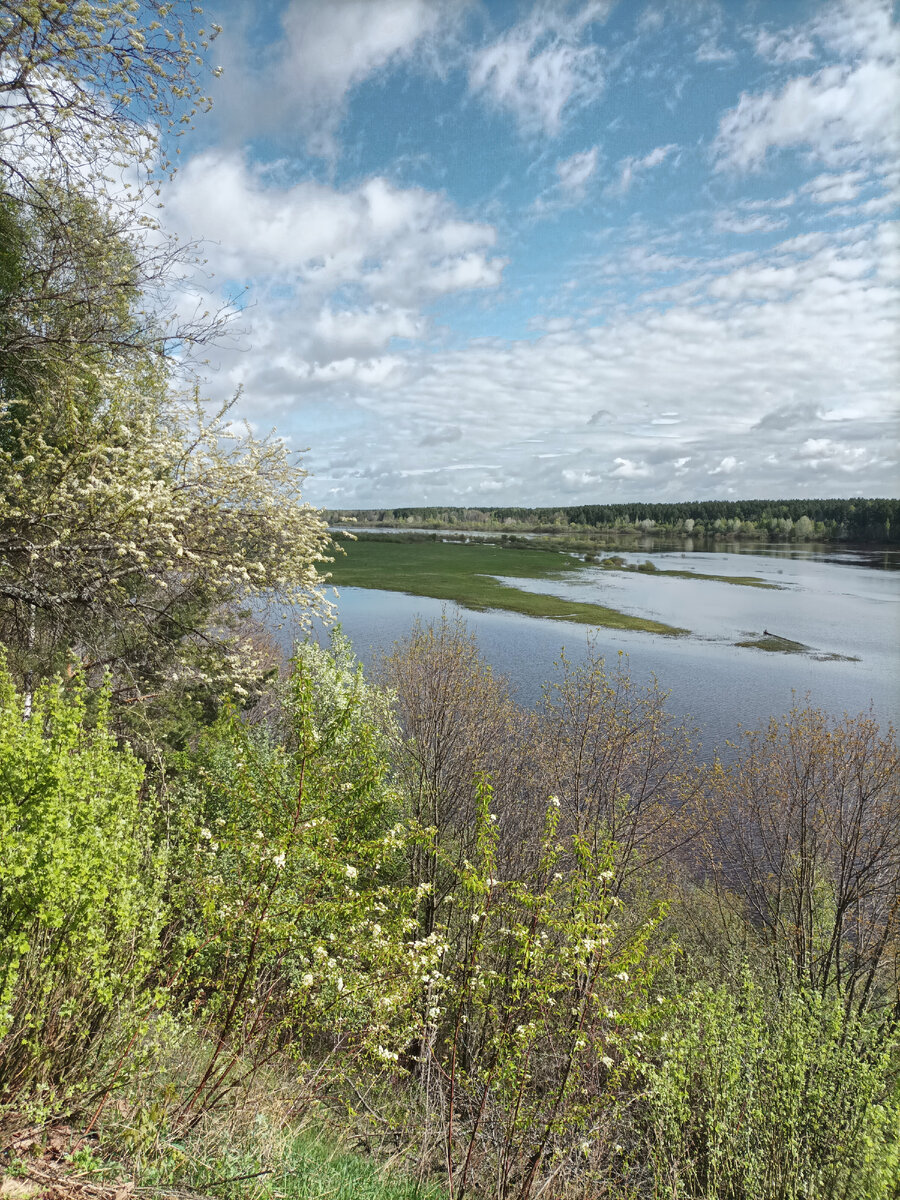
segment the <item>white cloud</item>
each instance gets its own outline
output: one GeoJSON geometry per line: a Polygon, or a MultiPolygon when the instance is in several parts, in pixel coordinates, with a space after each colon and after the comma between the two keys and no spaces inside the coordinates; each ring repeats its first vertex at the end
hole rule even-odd
{"type": "Polygon", "coordinates": [[[595,146],[588,150],[576,153],[568,158],[557,163],[556,170],[559,180],[559,187],[563,193],[580,198],[584,195],[587,183],[595,175],[598,159],[598,148],[595,146]]]}
{"type": "MultiPolygon", "coordinates": [[[[323,0],[289,0],[281,17],[281,32],[262,59],[253,60],[248,49],[251,41],[238,18],[229,24],[217,45],[223,51],[226,67],[225,84],[216,105],[238,133],[300,131],[313,151],[332,157],[336,152],[335,136],[343,117],[348,92],[378,72],[402,62],[428,63],[439,70],[439,45],[452,34],[471,0],[323,0]],[[240,79],[240,89],[234,89],[233,80],[240,79]]],[[[251,6],[245,15],[247,21],[253,10],[251,6]]]]}
{"type": "Polygon", "coordinates": [[[895,5],[889,0],[840,0],[826,6],[811,26],[811,31],[829,48],[844,57],[870,59],[896,63],[900,56],[900,30],[894,16],[895,5]]]}
{"type": "MultiPolygon", "coordinates": [[[[896,382],[900,369],[896,330],[900,309],[895,287],[900,269],[890,257],[895,231],[882,228],[811,234],[787,240],[732,267],[696,263],[689,297],[662,308],[607,305],[601,324],[557,323],[552,334],[537,339],[485,340],[452,350],[414,351],[406,357],[408,375],[401,383],[355,393],[370,422],[377,422],[379,454],[375,474],[323,473],[321,487],[339,486],[346,503],[452,502],[459,485],[436,472],[422,489],[401,486],[397,472],[406,469],[410,437],[417,446],[417,469],[454,463],[445,445],[418,445],[428,431],[443,426],[451,412],[469,462],[494,462],[490,492],[514,502],[549,503],[600,496],[610,500],[644,496],[650,480],[655,495],[669,497],[716,495],[733,479],[746,478],[760,495],[797,494],[800,466],[816,493],[886,495],[895,489],[895,464],[887,450],[896,437],[896,382]]],[[[366,461],[365,444],[350,432],[340,442],[366,461]]],[[[473,479],[473,501],[486,492],[483,480],[473,479]]]]}
{"type": "Polygon", "coordinates": [[[720,232],[728,232],[738,234],[749,234],[775,231],[787,226],[788,222],[786,217],[777,217],[764,213],[748,216],[744,216],[719,210],[715,215],[714,222],[715,229],[720,232]]]}
{"type": "Polygon", "coordinates": [[[538,195],[533,206],[534,213],[538,215],[557,213],[581,204],[586,198],[589,185],[596,175],[600,156],[599,147],[595,146],[587,150],[579,152],[555,163],[556,181],[538,195]]]}
{"type": "Polygon", "coordinates": [[[722,458],[718,465],[706,472],[711,476],[722,474],[731,474],[741,465],[733,455],[729,455],[722,458]]]}
{"type": "Polygon", "coordinates": [[[462,289],[492,287],[498,283],[503,263],[487,256],[496,234],[490,225],[462,220],[442,195],[419,188],[401,188],[378,176],[343,190],[309,180],[286,187],[267,185],[265,178],[237,155],[202,154],[187,163],[167,194],[168,221],[189,237],[206,237],[212,269],[226,277],[240,279],[264,276],[289,277],[321,295],[352,284],[363,289],[371,298],[401,305],[413,305],[434,296],[462,289]]]}
{"type": "Polygon", "coordinates": [[[711,37],[702,42],[695,54],[696,61],[702,63],[729,63],[734,61],[736,57],[734,50],[729,47],[724,47],[719,44],[715,37],[711,37]]]}
{"type": "Polygon", "coordinates": [[[425,324],[420,316],[407,310],[390,308],[384,305],[368,309],[336,311],[326,304],[322,309],[315,321],[314,332],[316,339],[330,346],[335,354],[343,353],[355,357],[364,357],[378,352],[394,338],[414,339],[422,336],[425,324]]]}
{"type": "Polygon", "coordinates": [[[614,469],[608,473],[610,478],[635,479],[649,477],[651,473],[650,469],[645,462],[637,462],[618,456],[614,461],[614,469]]]}
{"type": "Polygon", "coordinates": [[[855,199],[866,179],[866,173],[862,171],[850,171],[839,174],[821,174],[806,183],[801,190],[815,203],[822,204],[846,203],[855,199]]]}
{"type": "Polygon", "coordinates": [[[606,189],[609,194],[622,195],[626,194],[641,175],[662,164],[678,147],[675,143],[656,147],[643,157],[630,156],[624,159],[618,164],[619,176],[617,180],[606,189]]]}
{"type": "Polygon", "coordinates": [[[829,438],[811,438],[805,440],[798,451],[799,457],[807,462],[812,469],[823,467],[850,474],[870,469],[879,463],[879,455],[871,449],[842,442],[836,442],[829,438]]]}
{"type": "Polygon", "coordinates": [[[601,53],[595,44],[585,41],[585,33],[592,23],[605,18],[612,5],[595,2],[573,15],[550,9],[540,9],[473,54],[469,71],[469,90],[493,107],[512,116],[523,135],[555,137],[560,131],[567,113],[599,97],[604,87],[601,53]]]}
{"type": "Polygon", "coordinates": [[[829,66],[811,75],[793,78],[777,92],[769,91],[759,94],[742,93],[738,105],[722,116],[714,146],[718,169],[759,170],[770,151],[805,147],[816,157],[830,163],[858,161],[872,155],[890,156],[900,145],[896,114],[900,107],[900,76],[894,64],[871,60],[852,68],[845,65],[829,66]]]}
{"type": "Polygon", "coordinates": [[[187,239],[204,235],[208,263],[221,285],[249,283],[253,304],[238,319],[242,347],[222,352],[217,386],[225,392],[246,383],[249,403],[262,410],[273,409],[316,390],[398,388],[410,378],[409,361],[391,348],[395,339],[418,341],[431,329],[423,307],[446,295],[495,288],[502,278],[503,260],[490,256],[496,233],[490,225],[464,220],[444,196],[418,188],[400,188],[378,176],[343,189],[309,181],[278,187],[236,155],[203,154],[190,161],[167,190],[167,222],[187,239]]]}
{"type": "Polygon", "coordinates": [[[753,41],[756,54],[768,61],[779,64],[791,63],[815,58],[816,54],[814,43],[808,32],[790,30],[774,33],[767,29],[753,30],[750,35],[753,41]]]}

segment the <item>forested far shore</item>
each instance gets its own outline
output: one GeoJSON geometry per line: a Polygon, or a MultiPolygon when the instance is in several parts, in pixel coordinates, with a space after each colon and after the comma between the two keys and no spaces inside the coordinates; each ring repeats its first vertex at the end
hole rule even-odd
{"type": "Polygon", "coordinates": [[[392,509],[325,510],[326,519],[334,525],[350,522],[370,526],[406,526],[426,528],[462,528],[546,533],[597,529],[614,536],[645,535],[673,535],[686,538],[735,539],[780,542],[843,542],[872,545],[900,545],[900,499],[854,499],[717,500],[612,504],[585,504],[563,507],[400,507],[392,509]]]}

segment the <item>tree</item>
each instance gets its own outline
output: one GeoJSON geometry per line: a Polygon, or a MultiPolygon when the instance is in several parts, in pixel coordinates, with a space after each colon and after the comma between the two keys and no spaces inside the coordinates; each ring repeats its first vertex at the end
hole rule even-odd
{"type": "Polygon", "coordinates": [[[303,615],[323,605],[318,569],[329,543],[325,523],[302,499],[303,472],[282,441],[236,430],[228,421],[228,404],[216,410],[176,388],[174,354],[214,333],[216,320],[175,324],[164,314],[178,248],[145,228],[153,222],[146,204],[164,136],[205,102],[195,78],[208,37],[189,32],[197,6],[153,0],[35,0],[30,4],[0,0],[0,503],[0,633],[28,695],[39,675],[79,664],[92,682],[111,672],[114,698],[123,702],[217,701],[222,692],[245,693],[260,670],[240,604],[263,592],[303,615]]]}
{"type": "Polygon", "coordinates": [[[897,951],[900,919],[900,773],[893,729],[883,735],[871,714],[834,721],[819,709],[794,709],[783,723],[773,720],[765,731],[747,733],[739,754],[727,768],[717,763],[710,770],[706,786],[705,865],[717,887],[723,909],[732,908],[748,918],[768,958],[780,989],[790,984],[840,996],[849,1011],[886,1006],[895,1021],[900,1017],[897,996],[897,951]]]}
{"type": "Polygon", "coordinates": [[[453,876],[440,868],[444,858],[463,860],[474,851],[477,781],[482,775],[495,780],[494,804],[499,820],[499,860],[507,877],[525,868],[533,845],[533,820],[540,820],[547,796],[536,773],[535,750],[538,741],[533,714],[518,707],[511,697],[508,681],[492,672],[462,620],[443,615],[440,622],[416,626],[380,665],[379,678],[395,696],[401,737],[394,756],[414,821],[433,832],[433,842],[413,848],[412,876],[415,883],[427,886],[420,912],[423,934],[432,934],[436,912],[445,892],[453,889],[453,876]]]}
{"type": "Polygon", "coordinates": [[[0,175],[4,191],[38,207],[54,207],[53,185],[104,192],[107,172],[118,169],[137,173],[134,181],[146,180],[146,170],[154,165],[163,135],[189,123],[196,111],[209,105],[196,77],[203,53],[220,29],[199,27],[200,6],[177,0],[0,0],[0,175]]]}
{"type": "Polygon", "coordinates": [[[303,472],[282,440],[273,436],[259,439],[229,423],[227,405],[210,415],[198,397],[186,400],[169,395],[166,375],[149,369],[68,392],[59,389],[25,408],[10,406],[0,418],[0,631],[24,680],[77,659],[90,678],[111,671],[115,697],[132,703],[168,689],[191,695],[193,689],[245,691],[258,670],[252,655],[247,658],[239,603],[261,592],[303,616],[323,607],[322,585],[315,566],[326,559],[328,529],[318,513],[301,499],[303,472]]]}
{"type": "Polygon", "coordinates": [[[0,232],[4,248],[0,257],[0,380],[8,373],[13,356],[17,375],[44,373],[47,351],[94,347],[184,354],[188,348],[205,343],[220,330],[222,312],[211,316],[198,305],[191,317],[178,316],[174,290],[192,251],[161,232],[154,217],[160,178],[168,168],[167,151],[198,109],[209,106],[198,81],[204,53],[219,27],[199,28],[200,7],[182,0],[0,0],[0,232]],[[110,288],[142,296],[139,306],[110,306],[110,288]]]}
{"type": "Polygon", "coordinates": [[[693,828],[685,819],[685,806],[696,788],[690,729],[670,716],[665,709],[666,694],[655,681],[643,688],[635,684],[620,660],[608,669],[594,642],[590,642],[584,661],[574,664],[561,655],[558,679],[545,687],[543,714],[544,753],[550,789],[561,798],[563,826],[585,840],[596,854],[607,839],[617,846],[617,869],[622,880],[637,875],[651,863],[663,859],[690,840],[693,828]]]}

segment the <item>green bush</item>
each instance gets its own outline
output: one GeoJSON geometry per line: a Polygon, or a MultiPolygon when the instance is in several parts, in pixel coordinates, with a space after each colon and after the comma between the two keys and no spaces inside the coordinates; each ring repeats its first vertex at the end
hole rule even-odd
{"type": "Polygon", "coordinates": [[[173,904],[178,916],[173,945],[179,1002],[192,1016],[210,1051],[193,1081],[183,1080],[184,1093],[174,1119],[187,1126],[242,1088],[275,1055],[284,1053],[316,1079],[317,1090],[360,1058],[374,1070],[394,1061],[411,1034],[412,997],[436,953],[430,944],[414,941],[416,892],[398,878],[406,835],[401,825],[399,796],[391,785],[377,712],[382,704],[339,637],[330,651],[304,646],[281,701],[279,738],[231,714],[205,733],[196,748],[183,758],[176,798],[182,826],[173,879],[173,904]]]}
{"type": "Polygon", "coordinates": [[[68,689],[56,680],[35,692],[30,717],[6,670],[0,670],[0,1102],[52,1092],[58,1102],[80,1087],[104,1087],[102,1052],[114,1050],[116,1038],[128,1043],[154,999],[145,985],[157,953],[164,863],[151,852],[149,831],[155,813],[141,791],[143,768],[128,749],[118,746],[109,728],[106,694],[93,692],[90,697],[79,683],[68,689]]]}
{"type": "Polygon", "coordinates": [[[648,1153],[657,1195],[695,1200],[882,1200],[900,1190],[900,1094],[891,1060],[898,1048],[884,1028],[847,1020],[841,1004],[813,992],[786,994],[768,1004],[748,978],[740,991],[699,989],[676,1004],[666,1055],[646,1072],[646,1123],[639,1139],[642,1160],[648,1153]]]}

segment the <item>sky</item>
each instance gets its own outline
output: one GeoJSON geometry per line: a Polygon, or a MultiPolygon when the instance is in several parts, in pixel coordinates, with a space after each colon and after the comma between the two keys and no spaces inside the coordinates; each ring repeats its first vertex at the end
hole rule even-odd
{"type": "Polygon", "coordinates": [[[310,0],[207,0],[204,17],[224,27],[211,52],[223,71],[212,87],[214,107],[181,142],[178,173],[164,191],[163,224],[183,237],[204,240],[204,287],[236,310],[230,334],[209,352],[207,387],[213,398],[241,391],[236,411],[261,432],[273,427],[303,454],[309,500],[325,507],[554,505],[695,499],[897,495],[900,373],[900,24],[895,6],[882,0],[310,0]]]}

